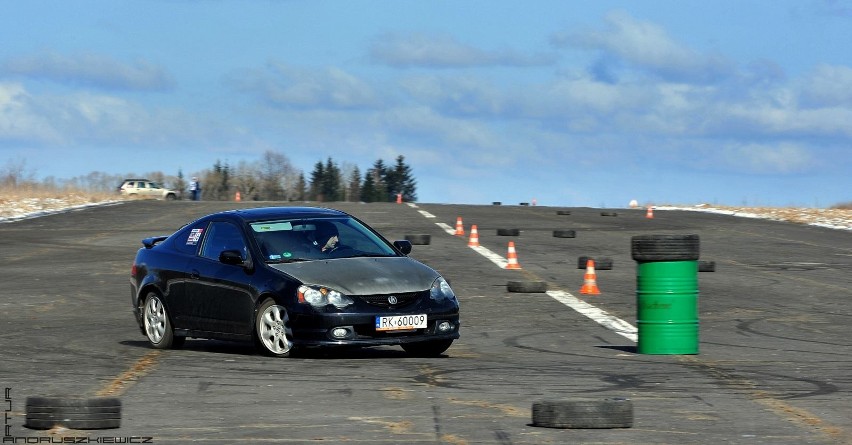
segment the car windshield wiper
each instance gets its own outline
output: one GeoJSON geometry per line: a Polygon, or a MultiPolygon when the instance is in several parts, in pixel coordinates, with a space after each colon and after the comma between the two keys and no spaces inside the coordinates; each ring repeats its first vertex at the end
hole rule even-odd
{"type": "Polygon", "coordinates": [[[396,256],[392,254],[380,253],[360,252],[356,254],[349,257],[391,257],[396,256]]]}
{"type": "Polygon", "coordinates": [[[267,264],[271,264],[292,263],[297,262],[310,261],[309,259],[301,258],[283,258],[279,259],[267,259],[266,262],[267,264]]]}

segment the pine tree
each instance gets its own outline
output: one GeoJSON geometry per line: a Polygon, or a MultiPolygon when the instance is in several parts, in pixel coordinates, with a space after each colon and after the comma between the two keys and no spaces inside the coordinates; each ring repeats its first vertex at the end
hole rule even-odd
{"type": "Polygon", "coordinates": [[[407,202],[414,202],[417,200],[416,189],[416,181],[412,178],[411,167],[404,163],[404,156],[399,155],[396,160],[397,162],[394,171],[395,188],[394,192],[402,194],[402,198],[407,202]]]}
{"type": "Polygon", "coordinates": [[[343,195],[342,191],[340,169],[334,162],[330,156],[326,163],[323,176],[321,180],[322,193],[325,197],[325,201],[341,201],[343,195]]]}
{"type": "Polygon", "coordinates": [[[373,202],[376,194],[375,178],[372,170],[368,170],[364,178],[363,185],[361,188],[361,200],[368,203],[373,202]]]}
{"type": "Polygon", "coordinates": [[[378,159],[373,165],[372,169],[368,170],[368,175],[372,177],[374,185],[373,184],[374,189],[371,195],[371,202],[389,202],[389,196],[387,190],[387,170],[382,159],[378,159]]]}
{"type": "Polygon", "coordinates": [[[295,200],[300,201],[307,201],[307,186],[305,177],[303,172],[300,172],[296,186],[295,200]]]}
{"type": "Polygon", "coordinates": [[[348,189],[348,201],[353,202],[357,202],[361,201],[361,176],[360,171],[357,166],[356,166],[352,172],[349,182],[348,189]]]}
{"type": "Polygon", "coordinates": [[[309,200],[324,202],[324,197],[322,194],[322,189],[323,179],[325,175],[323,162],[319,161],[315,165],[312,174],[311,172],[310,186],[308,194],[309,200]]]}

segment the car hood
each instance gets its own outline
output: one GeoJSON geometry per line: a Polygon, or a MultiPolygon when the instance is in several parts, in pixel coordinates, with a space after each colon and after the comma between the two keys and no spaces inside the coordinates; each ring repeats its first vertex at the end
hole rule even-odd
{"type": "Polygon", "coordinates": [[[367,295],[421,291],[429,289],[439,274],[429,267],[408,257],[361,257],[359,258],[345,258],[276,264],[270,266],[306,284],[324,285],[349,295],[367,295]]]}

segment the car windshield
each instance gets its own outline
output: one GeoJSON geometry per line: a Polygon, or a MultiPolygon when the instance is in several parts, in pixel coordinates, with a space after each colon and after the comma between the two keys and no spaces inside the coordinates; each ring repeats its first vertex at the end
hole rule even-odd
{"type": "Polygon", "coordinates": [[[251,233],[257,242],[266,261],[271,263],[304,261],[309,260],[366,256],[397,256],[396,252],[382,239],[355,219],[345,218],[289,219],[251,223],[251,233]]]}

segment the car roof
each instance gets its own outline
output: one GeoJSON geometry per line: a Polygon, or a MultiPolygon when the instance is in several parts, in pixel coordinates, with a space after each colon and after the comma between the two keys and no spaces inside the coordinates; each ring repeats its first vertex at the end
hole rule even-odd
{"type": "Polygon", "coordinates": [[[350,215],[344,212],[334,209],[318,207],[309,207],[295,206],[293,207],[264,207],[232,210],[216,213],[209,216],[228,215],[239,218],[246,222],[266,221],[277,219],[302,218],[340,217],[342,216],[349,217],[350,215]]]}

